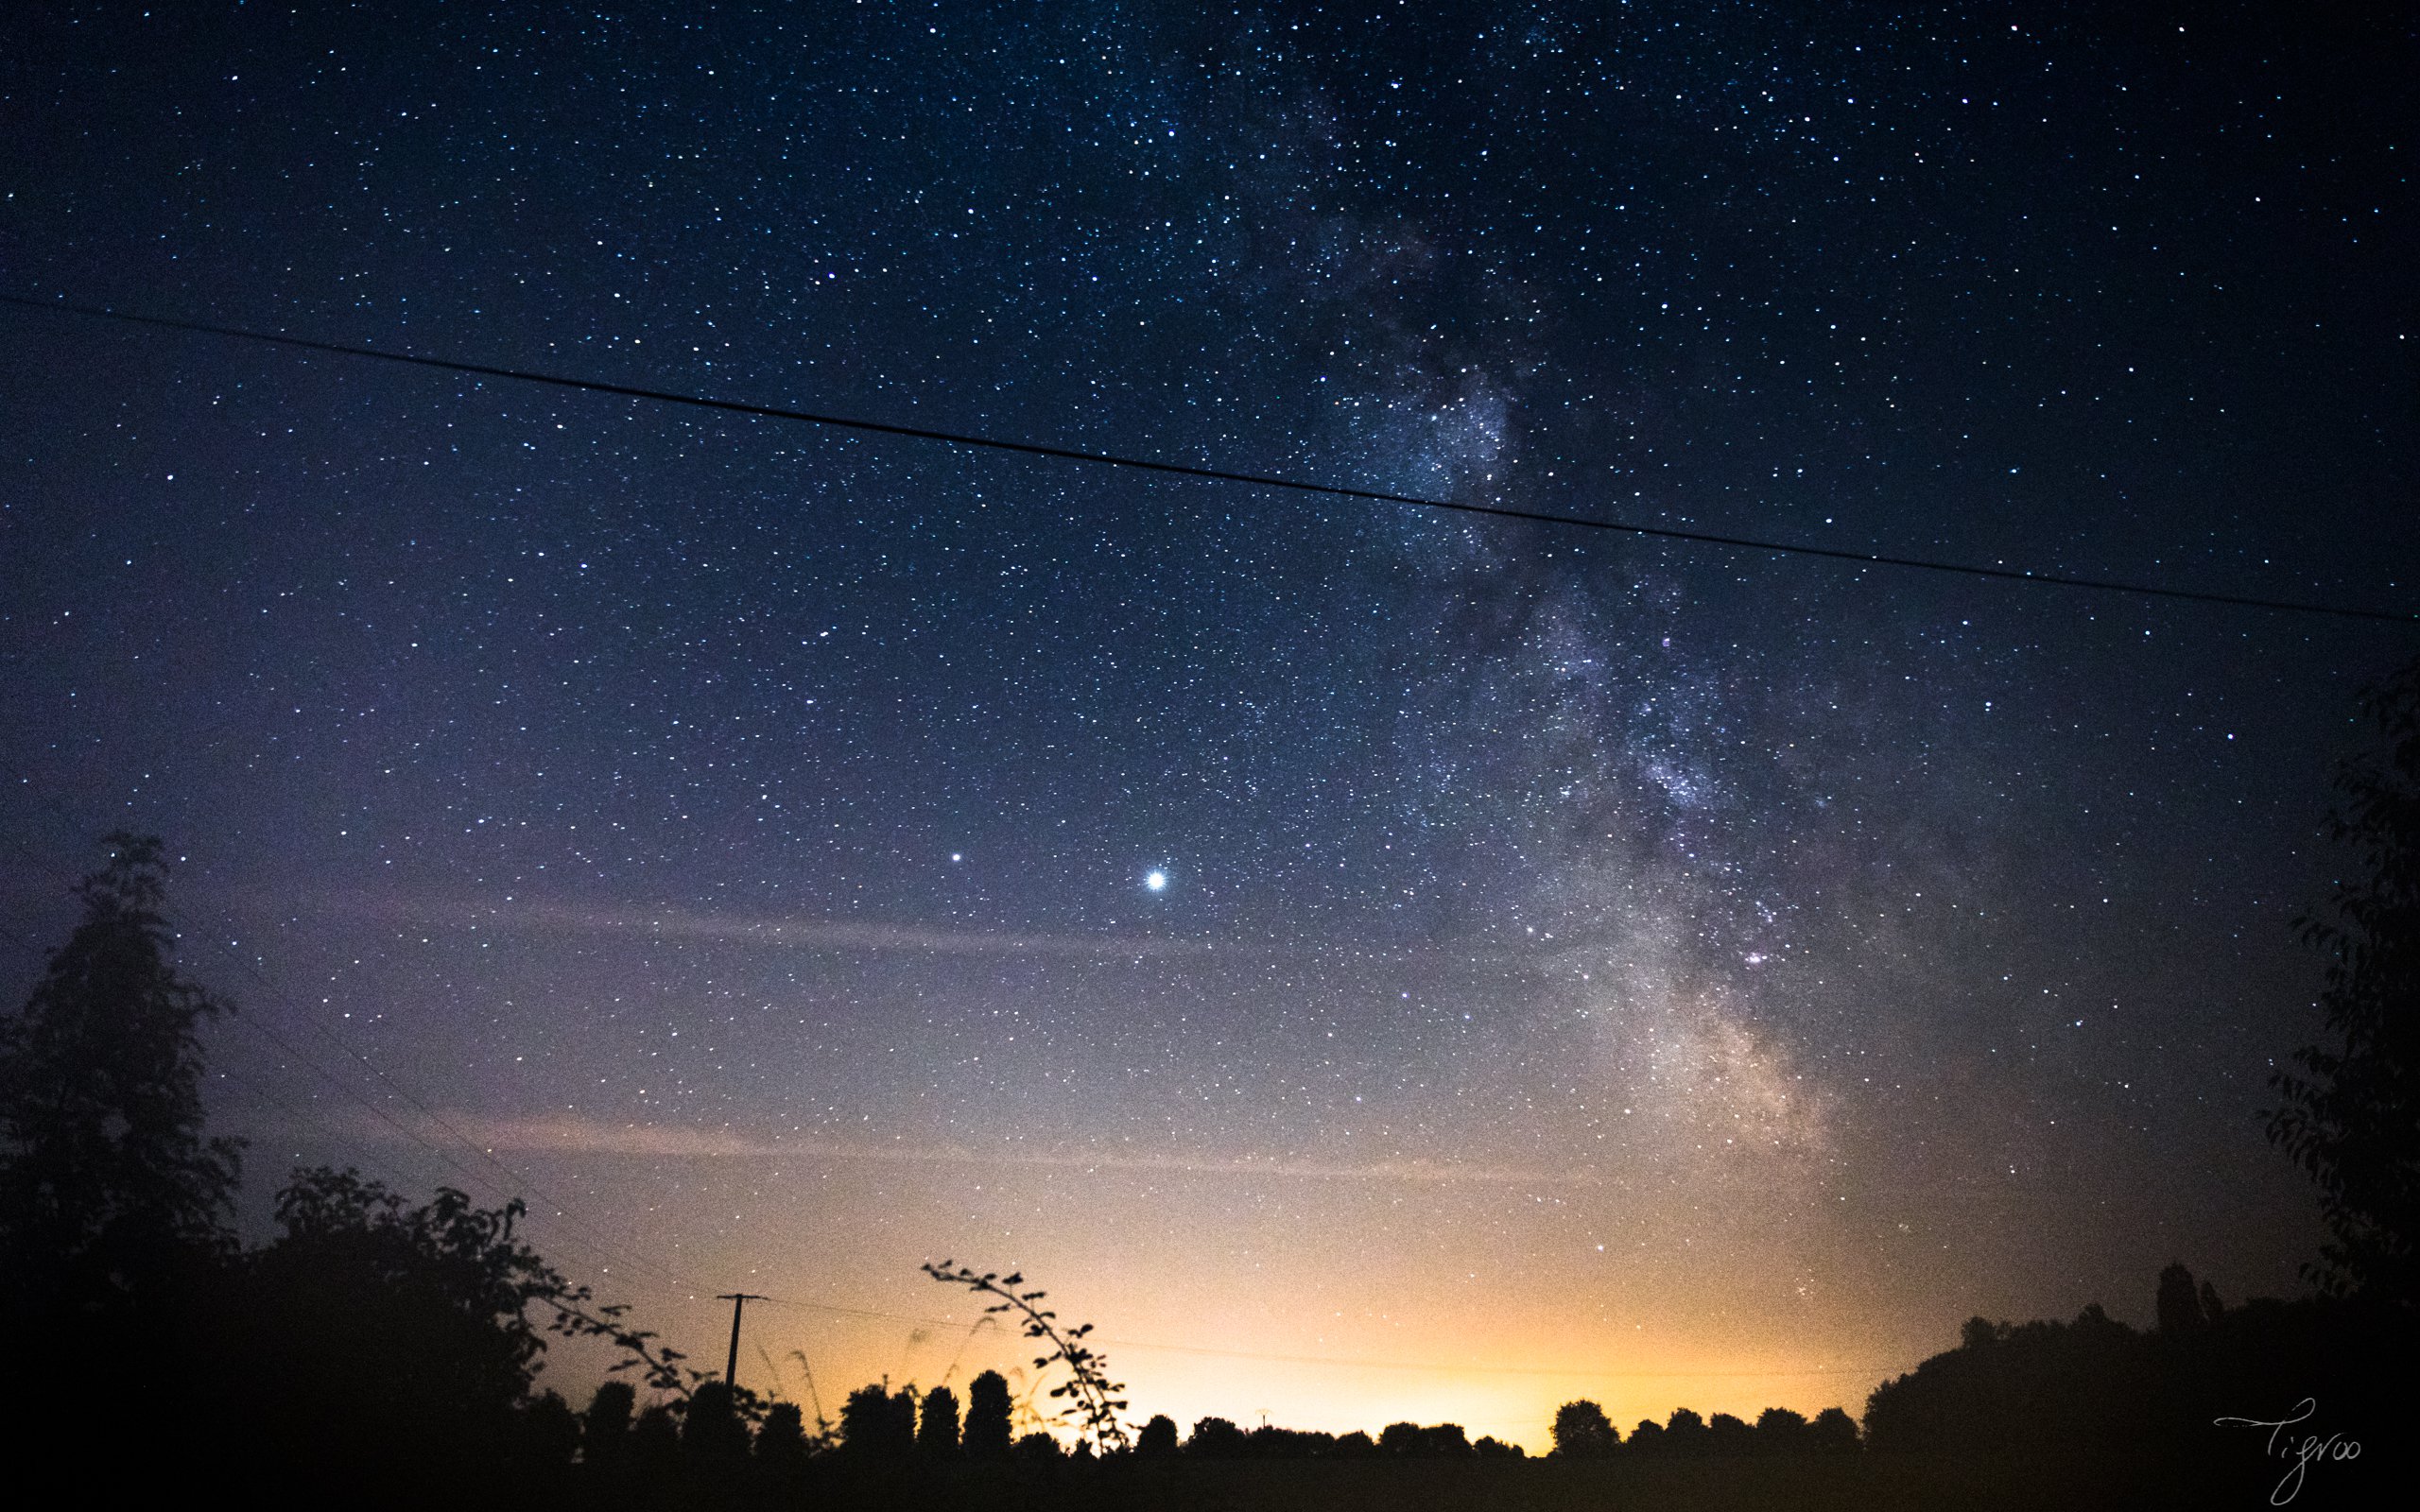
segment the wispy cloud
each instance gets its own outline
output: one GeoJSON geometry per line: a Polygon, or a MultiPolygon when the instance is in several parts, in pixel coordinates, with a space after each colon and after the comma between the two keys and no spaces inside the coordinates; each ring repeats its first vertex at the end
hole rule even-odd
{"type": "Polygon", "coordinates": [[[938,955],[1023,955],[1104,960],[1168,957],[1243,960],[1405,961],[1561,971],[1566,964],[1547,952],[1432,945],[1411,947],[1170,937],[1132,933],[1065,933],[993,931],[638,905],[595,906],[527,901],[475,902],[338,894],[317,897],[310,905],[325,912],[408,924],[724,943],[761,948],[852,953],[909,953],[938,955]]]}
{"type": "MultiPolygon", "coordinates": [[[[1289,1157],[1220,1156],[1128,1150],[1036,1149],[1014,1142],[982,1144],[923,1142],[847,1143],[809,1135],[773,1138],[660,1124],[611,1121],[571,1113],[502,1120],[447,1112],[445,1124],[493,1154],[566,1154],[682,1159],[895,1162],[1351,1180],[1553,1186],[1596,1183],[1596,1172],[1580,1168],[1547,1170],[1473,1162],[1394,1160],[1364,1162],[1328,1161],[1289,1157]]],[[[400,1137],[390,1126],[363,1125],[363,1137],[391,1141],[400,1137]]]]}

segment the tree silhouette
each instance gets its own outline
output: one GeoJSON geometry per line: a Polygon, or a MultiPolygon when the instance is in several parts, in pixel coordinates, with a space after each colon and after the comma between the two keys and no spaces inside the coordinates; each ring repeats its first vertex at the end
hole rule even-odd
{"type": "Polygon", "coordinates": [[[747,1460],[752,1445],[748,1425],[742,1420],[732,1386],[717,1378],[700,1382],[690,1396],[682,1428],[683,1449],[691,1465],[710,1475],[731,1472],[747,1460]]]}
{"type": "Polygon", "coordinates": [[[1551,1430],[1557,1455],[1572,1458],[1600,1457],[1613,1452],[1618,1440],[1618,1434],[1600,1407],[1594,1401],[1582,1399],[1567,1402],[1558,1409],[1551,1430]]]}
{"type": "Polygon", "coordinates": [[[1184,1448],[1186,1454],[1207,1458],[1234,1458],[1243,1456],[1247,1447],[1246,1436],[1235,1423],[1222,1418],[1206,1417],[1196,1421],[1184,1448]]]}
{"type": "Polygon", "coordinates": [[[1755,1446],[1753,1431],[1745,1421],[1735,1415],[1718,1412],[1708,1419],[1706,1444],[1711,1453],[1737,1454],[1752,1451],[1755,1446]]]}
{"type": "Polygon", "coordinates": [[[840,1428],[842,1448],[854,1456],[886,1460],[904,1458],[914,1449],[914,1400],[905,1390],[895,1396],[881,1384],[868,1384],[851,1393],[843,1406],[840,1428]]]}
{"type": "Polygon", "coordinates": [[[182,975],[170,962],[175,936],[160,912],[166,872],[159,838],[118,833],[108,836],[109,862],[76,885],[84,916],[64,945],[50,953],[43,974],[18,1013],[0,1021],[0,1272],[9,1278],[7,1305],[38,1322],[64,1323],[69,1314],[119,1308],[140,1294],[158,1291],[200,1255],[220,1255],[233,1246],[226,1226],[238,1178],[240,1142],[202,1136],[200,1026],[231,1007],[182,975]]]}
{"type": "Polygon", "coordinates": [[[916,1437],[916,1448],[920,1454],[940,1457],[953,1456],[959,1452],[960,1435],[959,1406],[956,1394],[946,1386],[935,1386],[921,1401],[921,1419],[916,1437]]]}
{"type": "Polygon", "coordinates": [[[628,1381],[613,1380],[598,1385],[581,1420],[582,1459],[593,1466],[612,1466],[628,1453],[636,1393],[628,1381]]]}
{"type": "Polygon", "coordinates": [[[1447,1423],[1423,1427],[1420,1431],[1418,1452],[1430,1456],[1459,1458],[1471,1456],[1473,1451],[1462,1425],[1447,1423]]]}
{"type": "Polygon", "coordinates": [[[1758,1452],[1784,1454],[1801,1452],[1808,1448],[1809,1423],[1803,1415],[1786,1408],[1767,1407],[1757,1418],[1753,1429],[1758,1452]]]}
{"type": "Polygon", "coordinates": [[[2191,1271],[2180,1263],[2170,1263],[2159,1275],[2155,1304],[2156,1326],[2160,1334],[2181,1336],[2197,1331],[2206,1322],[2191,1271]]]}
{"type": "Polygon", "coordinates": [[[2400,1302],[2420,1297],[2420,659],[2363,693],[2359,709],[2375,728],[2383,749],[2342,763],[2325,833],[2353,851],[2352,876],[2335,882],[2325,916],[2299,920],[2300,935],[2327,957],[2322,1002],[2330,1043],[2305,1046],[2293,1056],[2303,1074],[2278,1073],[2270,1079],[2283,1104],[2268,1115],[2267,1135],[2315,1179],[2331,1239],[2309,1274],[2331,1291],[2370,1290],[2400,1302]]]}
{"type": "Polygon", "coordinates": [[[207,1409],[234,1415],[225,1428],[232,1441],[254,1443],[272,1459],[336,1471],[397,1457],[437,1475],[447,1456],[495,1457],[522,1437],[518,1411],[528,1399],[548,1330],[561,1331],[562,1308],[582,1308],[586,1299],[514,1232],[520,1204],[484,1211],[461,1192],[441,1188],[431,1202],[418,1207],[351,1171],[302,1170],[275,1200],[282,1235],[232,1266],[228,1315],[220,1324],[216,1368],[254,1384],[251,1395],[206,1403],[207,1409]]]}
{"type": "Polygon", "coordinates": [[[1703,1454],[1709,1449],[1709,1431],[1704,1419],[1694,1410],[1684,1407],[1675,1409],[1668,1418],[1663,1443],[1666,1452],[1678,1454],[1703,1454]]]}
{"type": "Polygon", "coordinates": [[[1011,1451],[1011,1398],[1007,1380],[996,1371],[985,1370],[970,1382],[962,1441],[964,1452],[969,1457],[988,1459],[1005,1457],[1011,1451]]]}
{"type": "Polygon", "coordinates": [[[659,1476],[669,1473],[677,1464],[679,1450],[679,1425],[668,1406],[658,1402],[643,1410],[631,1426],[629,1443],[629,1453],[632,1464],[649,1474],[659,1476]]]}
{"type": "Polygon", "coordinates": [[[1634,1453],[1657,1454],[1665,1451],[1667,1435],[1663,1425],[1651,1418],[1641,1420],[1633,1431],[1629,1440],[1629,1449],[1634,1453]]]}
{"type": "Polygon", "coordinates": [[[581,1420],[557,1392],[547,1389],[521,1409],[521,1433],[517,1435],[533,1468],[558,1471],[569,1466],[579,1450],[582,1437],[581,1420]]]}
{"type": "Polygon", "coordinates": [[[1805,1441],[1810,1450],[1823,1453],[1853,1453],[1859,1448],[1859,1432],[1856,1421],[1838,1405],[1822,1410],[1807,1427],[1805,1441]]]}
{"type": "Polygon", "coordinates": [[[755,1453],[758,1461],[780,1472],[792,1472],[805,1464],[809,1452],[801,1408],[794,1402],[775,1402],[769,1407],[755,1441],[755,1453]]]}
{"type": "Polygon", "coordinates": [[[1178,1452],[1178,1430],[1173,1420],[1164,1415],[1155,1415],[1143,1425],[1137,1439],[1136,1453],[1140,1459],[1164,1459],[1172,1457],[1178,1452]]]}

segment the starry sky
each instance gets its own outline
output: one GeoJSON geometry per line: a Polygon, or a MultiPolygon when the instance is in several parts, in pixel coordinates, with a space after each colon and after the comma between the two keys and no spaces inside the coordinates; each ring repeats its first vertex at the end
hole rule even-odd
{"type": "MultiPolygon", "coordinates": [[[[2408,628],[1684,544],[1048,461],[0,307],[0,986],[22,997],[110,828],[167,835],[189,969],[243,1007],[213,1039],[215,1120],[252,1138],[248,1222],[297,1160],[531,1201],[530,1236],[702,1363],[721,1364],[727,1290],[756,1291],[741,1381],[824,1402],[874,1377],[928,1384],[1025,1358],[916,1265],[1018,1266],[1100,1332],[1139,1411],[1341,1429],[1444,1418],[1542,1449],[1554,1403],[1586,1394],[1615,1416],[1845,1404],[1953,1340],[1965,1316],[2149,1315],[2156,1268],[2182,1258],[2229,1297],[2290,1292],[2320,1232],[2308,1192],[2259,1132],[2269,1071],[2317,1030],[2317,969],[2290,931],[2332,874],[2316,833],[2359,687],[2420,648],[2408,628]]],[[[2412,32],[2343,7],[1182,6],[569,8],[501,4],[17,6],[0,26],[0,293],[1172,462],[1823,547],[2407,611],[2417,576],[2412,32]]]]}

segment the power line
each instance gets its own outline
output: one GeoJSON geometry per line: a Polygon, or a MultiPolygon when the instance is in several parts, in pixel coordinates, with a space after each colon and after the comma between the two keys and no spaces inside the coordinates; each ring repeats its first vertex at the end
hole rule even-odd
{"type": "Polygon", "coordinates": [[[2420,614],[2219,593],[1825,547],[1428,497],[900,424],[350,345],[95,306],[0,294],[0,303],[154,328],[274,345],[295,350],[387,362],[471,376],[506,380],[849,431],[1175,476],[1724,548],[2207,604],[2404,625],[2420,625],[2420,614]]]}

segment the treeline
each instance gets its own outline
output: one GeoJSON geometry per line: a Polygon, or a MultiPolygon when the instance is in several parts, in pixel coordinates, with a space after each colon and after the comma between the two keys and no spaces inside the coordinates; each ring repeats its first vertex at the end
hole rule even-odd
{"type": "Polygon", "coordinates": [[[1837,1406],[1824,1409],[1811,1420],[1791,1409],[1767,1407],[1753,1423],[1720,1411],[1706,1418],[1688,1407],[1676,1409],[1665,1422],[1642,1419],[1625,1440],[1599,1405],[1585,1399],[1564,1404],[1551,1423],[1556,1455],[1572,1458],[1735,1455],[1852,1455],[1861,1447],[1858,1424],[1837,1406]]]}

